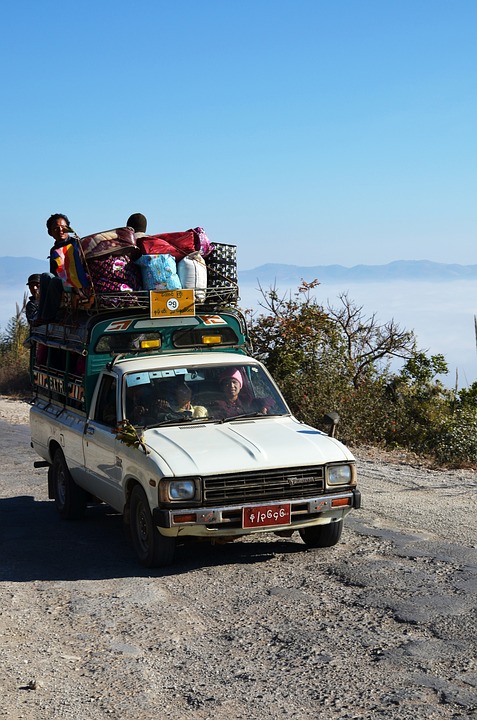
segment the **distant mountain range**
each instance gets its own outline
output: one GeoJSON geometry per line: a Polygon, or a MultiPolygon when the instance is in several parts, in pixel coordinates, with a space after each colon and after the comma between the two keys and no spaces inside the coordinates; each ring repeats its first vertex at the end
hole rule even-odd
{"type": "Polygon", "coordinates": [[[45,272],[49,271],[49,261],[45,259],[41,260],[30,257],[13,257],[8,256],[0,258],[0,283],[4,289],[7,286],[17,287],[22,284],[26,284],[29,274],[45,272]]]}
{"type": "Polygon", "coordinates": [[[400,260],[384,265],[359,265],[349,268],[339,265],[311,266],[299,266],[279,264],[265,264],[251,270],[238,272],[239,284],[256,284],[258,279],[262,285],[276,282],[277,285],[295,285],[303,279],[308,282],[314,279],[326,283],[349,282],[359,283],[364,282],[420,281],[439,282],[462,280],[477,280],[477,265],[443,264],[425,260],[419,261],[406,261],[400,260]]]}
{"type": "MultiPolygon", "coordinates": [[[[321,282],[333,283],[342,282],[367,282],[418,281],[443,282],[461,280],[477,280],[477,265],[443,264],[425,260],[417,261],[408,261],[398,260],[385,265],[357,265],[349,268],[339,265],[301,266],[282,264],[265,264],[253,269],[238,272],[239,284],[256,286],[258,280],[263,285],[297,285],[302,279],[309,282],[315,279],[321,282]]],[[[23,285],[31,273],[48,271],[49,263],[47,259],[41,260],[30,257],[16,257],[6,256],[0,258],[0,282],[3,287],[23,285]]]]}

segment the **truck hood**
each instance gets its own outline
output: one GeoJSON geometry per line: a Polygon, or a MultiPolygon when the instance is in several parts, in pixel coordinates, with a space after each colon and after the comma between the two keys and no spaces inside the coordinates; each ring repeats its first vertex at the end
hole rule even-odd
{"type": "Polygon", "coordinates": [[[352,454],[337,440],[309,426],[300,423],[292,417],[264,417],[223,423],[186,424],[147,429],[144,434],[144,441],[151,451],[151,461],[157,453],[159,465],[169,467],[172,476],[203,475],[284,467],[315,465],[331,462],[354,460],[352,454]]]}

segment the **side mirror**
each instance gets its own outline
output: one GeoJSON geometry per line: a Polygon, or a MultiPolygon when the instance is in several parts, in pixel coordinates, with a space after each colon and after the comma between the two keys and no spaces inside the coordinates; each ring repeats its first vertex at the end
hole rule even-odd
{"type": "Polygon", "coordinates": [[[330,426],[328,433],[329,437],[334,437],[335,435],[336,426],[338,425],[340,418],[338,413],[334,411],[330,411],[325,414],[323,420],[324,424],[330,426]]]}

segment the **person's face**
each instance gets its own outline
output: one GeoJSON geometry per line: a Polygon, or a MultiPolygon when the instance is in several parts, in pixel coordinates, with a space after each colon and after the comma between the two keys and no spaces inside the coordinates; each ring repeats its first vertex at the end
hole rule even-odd
{"type": "Polygon", "coordinates": [[[29,290],[32,296],[36,298],[39,293],[39,284],[35,282],[32,282],[28,284],[29,290]]]}
{"type": "Polygon", "coordinates": [[[48,232],[49,235],[54,238],[56,244],[57,243],[62,242],[67,239],[68,235],[68,225],[66,221],[62,218],[57,218],[53,223],[48,232]]]}
{"type": "Polygon", "coordinates": [[[191,396],[191,391],[189,387],[185,385],[179,385],[176,389],[176,400],[179,406],[182,406],[190,402],[191,396]]]}
{"type": "Polygon", "coordinates": [[[233,378],[228,378],[222,382],[222,386],[223,392],[227,400],[231,401],[235,401],[238,397],[241,389],[241,386],[237,379],[233,378]]]}

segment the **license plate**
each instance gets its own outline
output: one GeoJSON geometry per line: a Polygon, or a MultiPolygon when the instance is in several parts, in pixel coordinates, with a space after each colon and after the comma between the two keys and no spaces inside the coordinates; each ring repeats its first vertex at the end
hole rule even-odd
{"type": "Polygon", "coordinates": [[[150,312],[151,318],[162,317],[169,317],[177,315],[190,316],[195,315],[194,291],[191,289],[185,289],[181,290],[161,291],[150,291],[150,312]]]}
{"type": "Polygon", "coordinates": [[[242,515],[242,524],[243,528],[252,528],[261,527],[282,525],[290,523],[291,514],[290,503],[284,504],[265,505],[243,508],[242,515]]]}

